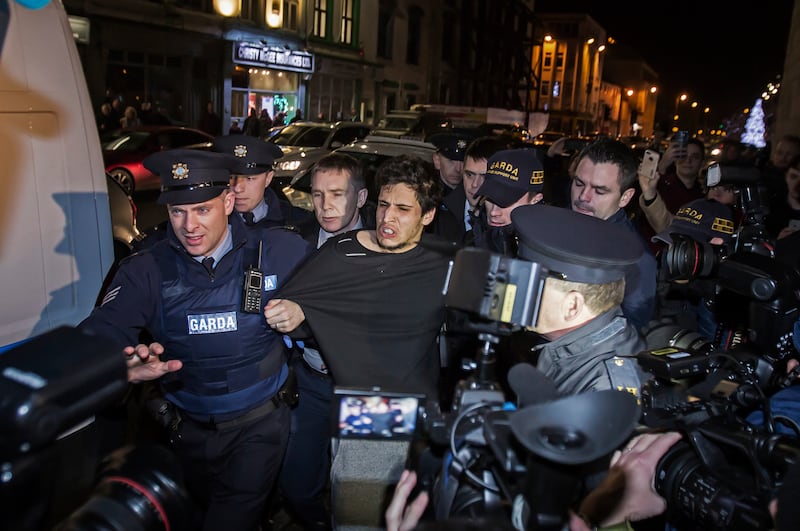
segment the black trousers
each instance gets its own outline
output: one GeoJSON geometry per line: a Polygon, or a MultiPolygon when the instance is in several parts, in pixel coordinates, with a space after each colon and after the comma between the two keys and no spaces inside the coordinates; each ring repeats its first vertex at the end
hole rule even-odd
{"type": "Polygon", "coordinates": [[[324,498],[329,475],[330,461],[329,449],[332,432],[331,407],[334,386],[331,378],[315,372],[298,356],[293,360],[300,396],[299,402],[292,412],[292,419],[290,439],[279,481],[284,498],[294,518],[301,523],[306,531],[330,529],[330,517],[324,498]]]}
{"type": "Polygon", "coordinates": [[[182,465],[185,482],[189,491],[205,511],[202,527],[203,531],[258,530],[265,502],[277,478],[288,441],[290,422],[290,410],[282,403],[276,410],[251,422],[224,430],[215,430],[185,417],[181,426],[180,437],[174,448],[182,465]]]}

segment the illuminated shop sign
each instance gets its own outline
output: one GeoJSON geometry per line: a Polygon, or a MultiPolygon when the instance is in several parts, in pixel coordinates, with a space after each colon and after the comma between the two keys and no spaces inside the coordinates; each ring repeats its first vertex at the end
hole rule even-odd
{"type": "Polygon", "coordinates": [[[265,46],[242,42],[235,42],[233,50],[233,63],[251,65],[266,68],[271,68],[306,73],[314,73],[314,57],[311,53],[279,47],[265,46]]]}

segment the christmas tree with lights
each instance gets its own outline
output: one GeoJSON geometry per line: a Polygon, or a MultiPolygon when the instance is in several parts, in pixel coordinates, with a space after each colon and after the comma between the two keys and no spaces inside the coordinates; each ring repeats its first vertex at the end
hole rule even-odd
{"type": "Polygon", "coordinates": [[[762,99],[758,98],[750,112],[745,124],[745,130],[740,141],[744,144],[751,145],[759,149],[765,147],[766,143],[765,138],[765,128],[764,113],[762,105],[762,99]]]}

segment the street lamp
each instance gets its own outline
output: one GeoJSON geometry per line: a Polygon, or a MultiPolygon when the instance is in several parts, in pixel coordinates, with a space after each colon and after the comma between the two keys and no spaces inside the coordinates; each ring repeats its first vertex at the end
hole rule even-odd
{"type": "Polygon", "coordinates": [[[688,99],[688,95],[685,93],[681,93],[676,99],[675,105],[675,109],[673,115],[673,119],[676,123],[677,122],[679,118],[678,113],[678,109],[680,102],[686,101],[688,99]]]}
{"type": "Polygon", "coordinates": [[[215,11],[219,14],[226,17],[233,17],[238,16],[241,10],[241,0],[213,0],[213,6],[215,11]]]}
{"type": "Polygon", "coordinates": [[[636,92],[632,89],[628,88],[623,91],[620,91],[620,95],[618,113],[618,121],[617,119],[618,131],[617,136],[621,138],[622,126],[622,116],[623,94],[625,94],[629,99],[636,92]]]}

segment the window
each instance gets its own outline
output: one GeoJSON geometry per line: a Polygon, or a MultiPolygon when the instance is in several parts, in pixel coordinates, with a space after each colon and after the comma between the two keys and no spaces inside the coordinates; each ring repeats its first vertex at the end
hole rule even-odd
{"type": "Polygon", "coordinates": [[[415,65],[419,64],[420,49],[422,28],[422,22],[423,14],[422,9],[417,6],[410,6],[408,9],[408,28],[406,54],[406,63],[415,65]]]}
{"type": "Polygon", "coordinates": [[[563,69],[564,63],[564,53],[562,52],[558,52],[556,59],[556,68],[559,69],[563,69]]]}
{"type": "Polygon", "coordinates": [[[314,0],[313,17],[313,35],[322,38],[326,38],[327,34],[327,0],[314,0]]]}
{"type": "Polygon", "coordinates": [[[544,65],[543,63],[544,68],[551,68],[552,64],[552,52],[545,52],[544,57],[544,65]]]}
{"type": "Polygon", "coordinates": [[[343,44],[353,44],[353,34],[354,0],[342,0],[342,8],[341,31],[340,39],[343,44]]]}
{"type": "Polygon", "coordinates": [[[542,81],[541,84],[541,88],[540,92],[542,96],[549,96],[550,85],[550,81],[542,81]]]}
{"type": "Polygon", "coordinates": [[[393,26],[394,22],[393,10],[395,2],[387,0],[381,0],[379,8],[378,29],[377,56],[388,59],[392,59],[393,26]]]}
{"type": "Polygon", "coordinates": [[[298,27],[298,0],[284,0],[283,6],[284,16],[284,28],[297,31],[298,27]]]}

